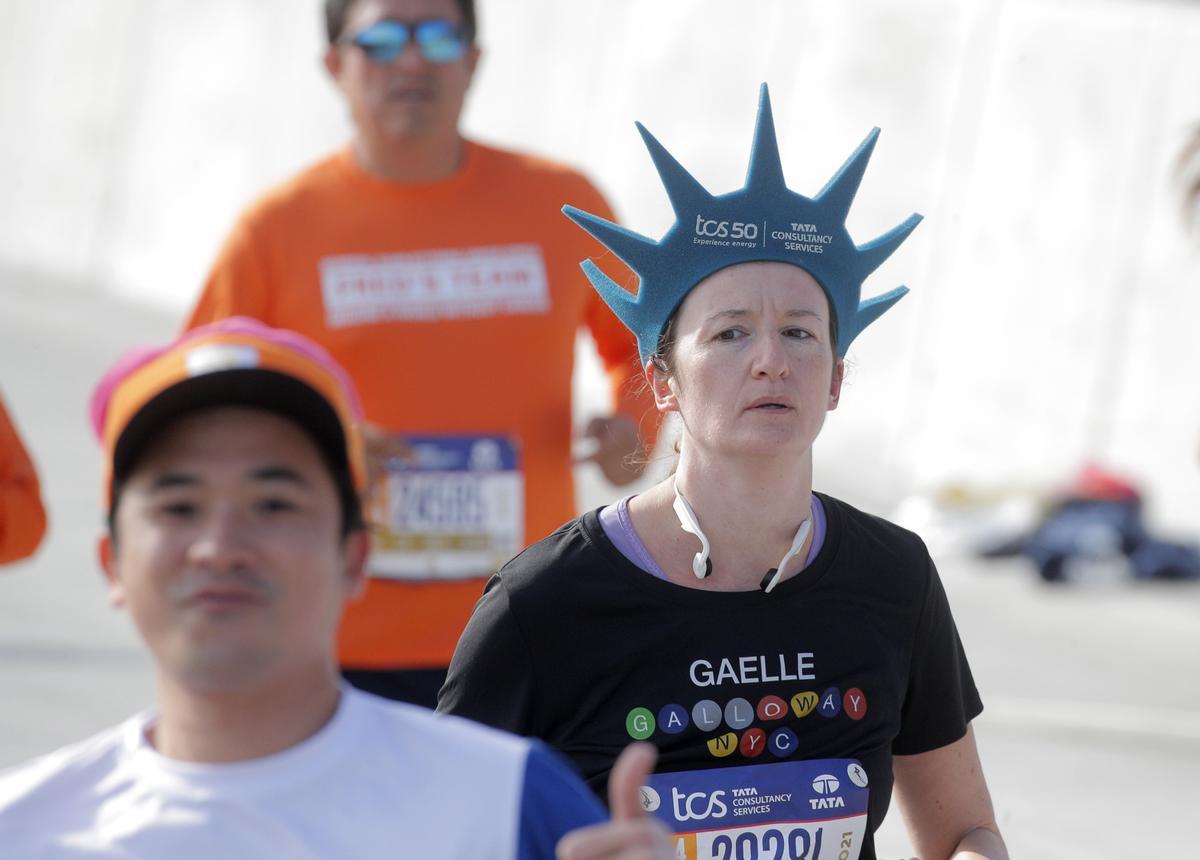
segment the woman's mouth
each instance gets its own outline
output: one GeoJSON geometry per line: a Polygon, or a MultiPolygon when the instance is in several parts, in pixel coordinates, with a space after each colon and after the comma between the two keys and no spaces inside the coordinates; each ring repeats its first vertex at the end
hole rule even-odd
{"type": "Polygon", "coordinates": [[[786,412],[792,409],[791,404],[785,400],[779,399],[762,398],[754,402],[748,407],[748,411],[769,412],[786,412]]]}

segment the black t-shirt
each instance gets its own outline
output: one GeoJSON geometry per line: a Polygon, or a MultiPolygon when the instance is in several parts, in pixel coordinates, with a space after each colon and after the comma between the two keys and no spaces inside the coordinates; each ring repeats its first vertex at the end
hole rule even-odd
{"type": "MultiPolygon", "coordinates": [[[[892,787],[892,754],[917,754],[955,742],[982,708],[939,578],[922,540],[913,533],[821,494],[827,518],[826,540],[812,564],[771,591],[713,592],[683,587],[651,576],[631,563],[604,534],[596,510],[565,525],[509,562],[489,583],[456,649],[438,708],[520,734],[541,738],[570,757],[602,799],[613,760],[632,739],[647,739],[660,749],[656,775],[738,768],[736,786],[763,784],[772,788],[714,788],[722,774],[660,787],[676,818],[697,819],[694,830],[716,821],[715,812],[742,815],[742,823],[771,822],[791,814],[776,804],[798,780],[812,816],[851,817],[852,810],[823,808],[841,802],[829,787],[850,789],[865,812],[865,832],[853,837],[861,858],[874,858],[872,835],[887,813],[892,787]]],[[[734,848],[730,838],[730,857],[744,848],[771,856],[766,842],[734,848]]],[[[791,846],[798,859],[809,854],[791,846]]]]}

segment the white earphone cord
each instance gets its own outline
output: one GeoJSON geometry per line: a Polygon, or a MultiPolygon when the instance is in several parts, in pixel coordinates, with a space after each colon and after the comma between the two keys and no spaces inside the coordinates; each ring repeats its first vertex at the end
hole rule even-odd
{"type": "Polygon", "coordinates": [[[765,593],[770,593],[780,581],[788,563],[799,553],[811,529],[811,514],[801,524],[794,537],[791,547],[781,560],[777,567],[769,570],[765,576],[760,586],[765,593]]]}

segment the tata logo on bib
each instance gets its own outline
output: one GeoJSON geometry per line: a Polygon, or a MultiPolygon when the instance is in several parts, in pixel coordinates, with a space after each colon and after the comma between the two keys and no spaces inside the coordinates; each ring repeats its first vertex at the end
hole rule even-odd
{"type": "Polygon", "coordinates": [[[829,774],[822,774],[814,779],[812,785],[813,789],[817,794],[826,795],[836,793],[840,786],[840,781],[836,776],[829,774]]]}
{"type": "Polygon", "coordinates": [[[696,236],[711,238],[724,238],[753,241],[758,238],[759,229],[757,223],[707,219],[702,215],[698,214],[696,219],[695,232],[696,236]]]}
{"type": "Polygon", "coordinates": [[[845,802],[843,798],[837,795],[840,785],[840,780],[832,774],[822,774],[814,778],[812,784],[813,791],[822,797],[813,798],[808,801],[813,810],[845,807],[845,802]]]}
{"type": "Polygon", "coordinates": [[[683,822],[693,820],[699,821],[708,819],[713,816],[722,817],[728,814],[728,807],[722,799],[725,795],[725,790],[717,790],[708,795],[704,792],[695,792],[691,794],[682,793],[677,788],[672,787],[673,812],[677,821],[683,822]]]}

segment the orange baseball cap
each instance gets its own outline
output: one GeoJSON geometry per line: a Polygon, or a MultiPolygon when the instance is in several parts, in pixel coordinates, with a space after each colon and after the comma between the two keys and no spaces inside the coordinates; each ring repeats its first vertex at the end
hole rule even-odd
{"type": "Polygon", "coordinates": [[[358,428],[363,416],[358,394],[348,374],[322,347],[291,331],[272,328],[247,317],[233,317],[189,331],[163,348],[138,347],[125,354],[96,386],[90,401],[91,425],[105,452],[104,492],[106,504],[111,507],[114,481],[122,481],[146,444],[167,422],[188,413],[218,406],[245,406],[269,410],[291,419],[309,433],[332,464],[346,469],[360,494],[367,483],[362,439],[358,428]]]}

